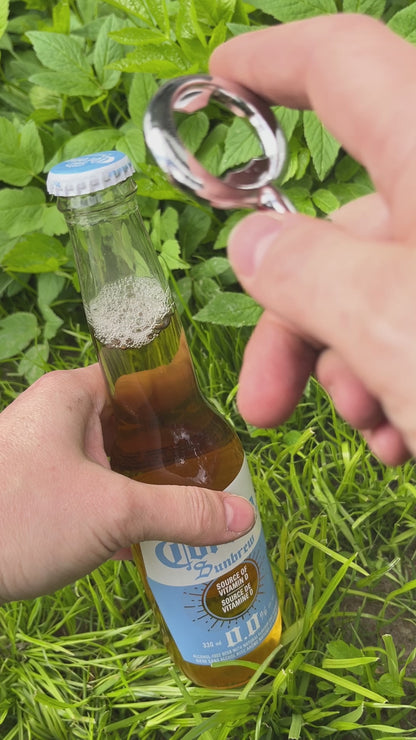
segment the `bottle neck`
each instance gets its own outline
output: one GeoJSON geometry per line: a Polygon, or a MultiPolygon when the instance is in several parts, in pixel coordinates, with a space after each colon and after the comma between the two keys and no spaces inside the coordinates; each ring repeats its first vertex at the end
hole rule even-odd
{"type": "Polygon", "coordinates": [[[64,213],[71,237],[84,306],[89,317],[92,302],[106,290],[108,304],[109,286],[124,286],[122,292],[123,300],[128,300],[138,281],[150,279],[159,286],[160,291],[167,296],[169,292],[168,284],[149,236],[141,218],[136,197],[136,187],[134,179],[130,177],[124,181],[95,193],[58,198],[58,207],[64,213]]]}
{"type": "Polygon", "coordinates": [[[96,192],[68,197],[59,197],[57,201],[58,208],[64,215],[69,227],[75,224],[90,224],[104,219],[106,220],[138,211],[136,196],[137,187],[132,177],[128,177],[125,181],[96,192]]]}

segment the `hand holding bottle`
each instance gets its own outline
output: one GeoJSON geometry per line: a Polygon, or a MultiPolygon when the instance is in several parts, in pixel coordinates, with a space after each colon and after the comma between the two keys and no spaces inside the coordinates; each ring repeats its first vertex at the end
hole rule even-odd
{"type": "Polygon", "coordinates": [[[416,253],[414,246],[416,231],[414,174],[416,162],[414,135],[416,121],[415,82],[416,49],[368,16],[338,14],[287,24],[237,37],[214,51],[210,72],[244,85],[271,102],[298,108],[312,108],[345,149],[368,169],[378,193],[350,204],[333,216],[332,223],[292,214],[281,216],[256,213],[241,221],[230,238],[229,252],[232,265],[245,289],[266,308],[247,348],[240,381],[239,408],[248,421],[261,426],[278,424],[293,411],[310,373],[315,372],[345,419],[362,431],[375,453],[387,464],[397,464],[416,451],[416,392],[415,307],[416,253]]]}
{"type": "Polygon", "coordinates": [[[254,517],[251,505],[244,499],[195,487],[147,485],[133,481],[110,470],[103,439],[108,427],[106,422],[110,409],[105,381],[97,364],[87,368],[49,373],[24,392],[0,414],[0,462],[1,476],[0,499],[0,602],[29,597],[52,591],[84,575],[115,554],[127,555],[123,548],[144,539],[164,539],[202,545],[230,541],[252,526],[254,517]]]}
{"type": "MultiPolygon", "coordinates": [[[[165,498],[180,484],[190,486],[196,496],[200,486],[241,495],[255,506],[255,495],[244,451],[235,431],[207,402],[199,388],[180,318],[169,286],[139,212],[132,164],[127,156],[117,151],[105,151],[83,156],[55,165],[48,174],[47,191],[58,196],[58,207],[64,214],[69,228],[87,320],[112,403],[112,434],[107,447],[112,470],[142,484],[166,485],[165,498]]],[[[213,541],[211,532],[199,533],[199,541],[192,542],[192,518],[178,539],[153,522],[174,512],[172,499],[166,509],[155,507],[151,513],[155,532],[148,543],[139,534],[132,550],[147,593],[157,615],[170,654],[182,671],[199,685],[221,687],[241,685],[253,674],[246,666],[213,666],[218,662],[243,658],[261,662],[278,644],[281,633],[281,618],[260,520],[234,542],[224,542],[224,515],[228,503],[223,501],[222,543],[213,541]]],[[[180,501],[182,512],[188,509],[189,501],[180,501]]],[[[100,488],[90,495],[101,501],[100,488]]],[[[129,543],[133,534],[130,526],[129,543]]]]}

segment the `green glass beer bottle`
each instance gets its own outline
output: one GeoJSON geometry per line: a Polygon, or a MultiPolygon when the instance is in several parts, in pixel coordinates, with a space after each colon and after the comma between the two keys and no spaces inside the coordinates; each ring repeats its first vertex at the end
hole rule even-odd
{"type": "MultiPolygon", "coordinates": [[[[115,428],[110,456],[111,468],[136,480],[156,484],[190,484],[245,496],[256,506],[253,487],[241,443],[232,428],[205,400],[198,386],[185,334],[169,287],[139,213],[132,164],[124,154],[108,151],[72,159],[55,166],[48,175],[48,191],[58,197],[58,206],[66,218],[75,255],[85,314],[112,400],[115,428]]],[[[247,660],[261,663],[280,642],[281,618],[259,516],[252,531],[228,544],[198,547],[177,543],[149,541],[133,545],[134,558],[161,627],[165,643],[176,665],[196,684],[209,687],[230,687],[244,684],[253,673],[246,666],[215,666],[220,662],[247,660]]]]}

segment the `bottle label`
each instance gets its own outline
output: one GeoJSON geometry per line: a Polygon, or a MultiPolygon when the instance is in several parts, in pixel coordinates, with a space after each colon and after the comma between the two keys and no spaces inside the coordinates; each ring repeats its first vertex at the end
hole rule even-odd
{"type": "MultiPolygon", "coordinates": [[[[176,543],[153,541],[144,542],[140,545],[150,588],[171,634],[184,660],[196,664],[208,666],[215,662],[240,658],[258,647],[271,631],[277,617],[278,607],[276,592],[267,555],[264,536],[259,515],[251,532],[230,543],[220,545],[195,547],[176,543]]],[[[241,470],[226,490],[245,497],[256,507],[255,494],[246,458],[241,470]]]]}

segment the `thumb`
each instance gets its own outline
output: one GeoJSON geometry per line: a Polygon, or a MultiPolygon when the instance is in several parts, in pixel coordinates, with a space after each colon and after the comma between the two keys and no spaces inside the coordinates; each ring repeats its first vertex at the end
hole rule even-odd
{"type": "Polygon", "coordinates": [[[100,522],[95,524],[101,529],[100,538],[104,541],[109,552],[113,552],[141,541],[154,539],[181,542],[193,545],[216,544],[232,541],[252,528],[256,519],[253,507],[245,498],[228,493],[204,489],[196,486],[158,485],[137,482],[117,473],[95,466],[94,478],[97,486],[97,476],[101,477],[100,498],[100,522]]]}
{"type": "Polygon", "coordinates": [[[266,309],[266,313],[277,317],[299,337],[314,347],[333,347],[365,386],[383,405],[387,415],[404,432],[414,426],[409,417],[415,413],[414,405],[408,402],[414,396],[413,381],[416,371],[416,352],[413,339],[416,331],[416,321],[413,300],[416,269],[416,251],[404,244],[363,239],[349,233],[347,229],[326,221],[321,221],[297,214],[282,215],[255,213],[242,220],[232,232],[229,243],[229,255],[232,266],[245,289],[266,309]]]}

